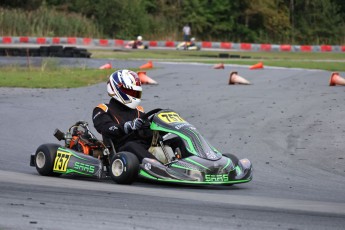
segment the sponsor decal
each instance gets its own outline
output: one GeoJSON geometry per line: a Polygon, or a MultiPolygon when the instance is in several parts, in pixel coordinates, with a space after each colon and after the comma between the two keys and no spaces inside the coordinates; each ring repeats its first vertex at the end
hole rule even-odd
{"type": "Polygon", "coordinates": [[[151,164],[150,163],[146,163],[144,167],[146,170],[151,170],[151,164]]]}
{"type": "Polygon", "coordinates": [[[56,172],[66,172],[69,160],[70,160],[72,154],[70,153],[65,152],[58,150],[54,161],[53,171],[56,172]]]}
{"type": "Polygon", "coordinates": [[[177,125],[176,124],[175,129],[179,130],[179,129],[183,128],[183,127],[188,125],[188,123],[185,123],[181,124],[177,125]]]}
{"type": "Polygon", "coordinates": [[[99,114],[100,116],[101,112],[98,112],[93,118],[93,121],[99,114]]]}
{"type": "Polygon", "coordinates": [[[77,162],[75,162],[74,167],[74,169],[81,171],[90,173],[94,173],[95,171],[95,166],[90,165],[88,164],[77,162]]]}
{"type": "Polygon", "coordinates": [[[186,121],[180,117],[177,113],[173,112],[161,112],[163,113],[159,113],[158,116],[163,122],[167,123],[171,123],[178,122],[183,123],[186,121]]]}
{"type": "Polygon", "coordinates": [[[126,172],[127,170],[127,164],[126,159],[122,154],[121,159],[123,163],[124,168],[123,171],[126,172]]]}
{"type": "Polygon", "coordinates": [[[113,126],[109,127],[110,132],[111,131],[114,131],[118,129],[116,126],[113,126]]]}
{"type": "Polygon", "coordinates": [[[229,180],[228,174],[221,174],[217,175],[213,174],[205,174],[205,181],[208,182],[228,182],[229,180]]]}
{"type": "Polygon", "coordinates": [[[216,159],[217,157],[215,153],[211,152],[206,152],[207,157],[210,159],[216,159]]]}

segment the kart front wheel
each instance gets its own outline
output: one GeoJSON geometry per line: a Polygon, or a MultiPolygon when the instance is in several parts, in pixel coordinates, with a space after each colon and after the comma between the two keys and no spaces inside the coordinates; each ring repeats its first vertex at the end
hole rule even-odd
{"type": "Polygon", "coordinates": [[[136,179],[138,175],[139,169],[139,161],[138,159],[133,153],[129,152],[120,152],[118,153],[112,157],[110,164],[109,171],[110,171],[110,175],[113,181],[119,184],[132,184],[136,179]]]}
{"type": "Polygon", "coordinates": [[[57,144],[43,144],[37,148],[35,155],[35,165],[36,169],[40,175],[47,176],[60,176],[61,174],[53,172],[53,170],[54,160],[56,155],[57,149],[61,146],[57,144]]]}

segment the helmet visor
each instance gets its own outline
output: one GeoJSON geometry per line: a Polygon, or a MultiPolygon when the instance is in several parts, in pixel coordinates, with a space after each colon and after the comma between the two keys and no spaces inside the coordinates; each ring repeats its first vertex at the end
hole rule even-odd
{"type": "Polygon", "coordinates": [[[121,91],[126,94],[130,96],[134,97],[138,99],[140,99],[142,94],[142,91],[138,91],[131,89],[129,89],[122,86],[124,85],[121,85],[120,88],[121,91]]]}

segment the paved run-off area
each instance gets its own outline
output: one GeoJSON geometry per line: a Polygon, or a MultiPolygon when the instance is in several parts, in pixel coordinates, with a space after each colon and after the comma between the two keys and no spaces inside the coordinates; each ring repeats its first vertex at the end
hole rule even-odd
{"type": "MultiPolygon", "coordinates": [[[[152,185],[139,182],[129,186],[119,186],[108,180],[103,181],[63,178],[45,178],[38,175],[35,169],[29,166],[29,157],[41,143],[58,142],[52,135],[55,128],[65,130],[77,120],[86,120],[92,125],[91,117],[93,106],[109,100],[104,83],[76,89],[36,89],[0,88],[1,120],[0,126],[1,132],[0,144],[1,148],[0,169],[2,173],[0,180],[0,229],[75,229],[88,226],[101,229],[144,229],[180,228],[193,229],[342,229],[344,225],[345,189],[345,123],[344,118],[345,106],[345,87],[328,85],[331,72],[314,70],[269,68],[251,70],[246,66],[226,65],[224,70],[214,70],[211,65],[164,63],[155,62],[155,69],[146,71],[148,76],[157,81],[159,85],[143,85],[143,104],[146,111],[156,108],[170,108],[176,110],[185,119],[191,123],[220,151],[233,153],[240,158],[245,157],[251,160],[254,166],[254,178],[252,182],[230,187],[199,187],[152,185]],[[234,70],[253,85],[228,85],[229,75],[234,70]]],[[[124,68],[138,67],[143,61],[117,61],[115,65],[124,68]]]]}

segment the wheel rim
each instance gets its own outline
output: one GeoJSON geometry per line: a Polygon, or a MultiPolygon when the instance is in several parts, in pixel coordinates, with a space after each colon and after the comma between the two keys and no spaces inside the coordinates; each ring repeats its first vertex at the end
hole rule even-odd
{"type": "Polygon", "coordinates": [[[115,176],[119,176],[123,173],[124,167],[123,163],[120,159],[117,159],[113,162],[112,167],[112,171],[114,175],[115,176]]]}
{"type": "Polygon", "coordinates": [[[45,164],[46,160],[46,158],[43,152],[38,152],[36,156],[36,164],[38,168],[43,168],[45,164]]]}

